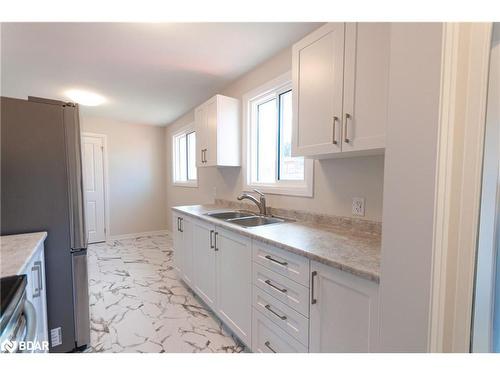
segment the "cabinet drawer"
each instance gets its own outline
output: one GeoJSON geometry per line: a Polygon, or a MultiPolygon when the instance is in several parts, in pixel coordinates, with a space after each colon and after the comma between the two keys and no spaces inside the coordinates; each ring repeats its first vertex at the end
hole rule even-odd
{"type": "Polygon", "coordinates": [[[253,257],[254,261],[270,269],[295,281],[309,288],[309,261],[308,259],[293,253],[256,241],[253,242],[253,257]]]}
{"type": "Polygon", "coordinates": [[[260,289],[254,286],[253,291],[253,307],[286,332],[295,339],[304,345],[308,346],[309,330],[309,320],[305,317],[291,308],[280,302],[276,299],[260,289]]]}
{"type": "Polygon", "coordinates": [[[253,321],[252,328],[253,332],[252,339],[252,351],[260,353],[307,353],[308,351],[307,347],[301,344],[283,331],[276,325],[257,310],[257,309],[253,309],[253,321]]]}
{"type": "Polygon", "coordinates": [[[260,288],[283,303],[291,307],[302,314],[307,317],[309,316],[309,289],[300,284],[289,279],[258,264],[254,263],[253,272],[253,281],[254,285],[260,288]]]}

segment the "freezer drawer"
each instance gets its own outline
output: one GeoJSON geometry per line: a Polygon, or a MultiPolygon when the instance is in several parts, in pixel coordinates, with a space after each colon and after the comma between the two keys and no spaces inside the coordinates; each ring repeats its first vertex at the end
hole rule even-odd
{"type": "Polygon", "coordinates": [[[73,281],[74,301],[75,311],[74,309],[75,327],[75,338],[76,346],[79,347],[90,344],[90,329],[89,306],[88,281],[87,258],[87,250],[82,250],[77,252],[72,252],[73,281]]]}

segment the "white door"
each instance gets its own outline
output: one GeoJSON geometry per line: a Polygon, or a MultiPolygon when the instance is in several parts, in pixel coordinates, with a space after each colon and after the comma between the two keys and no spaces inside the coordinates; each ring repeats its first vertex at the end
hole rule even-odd
{"type": "Polygon", "coordinates": [[[366,23],[350,23],[346,24],[345,41],[345,63],[343,115],[342,151],[359,151],[381,149],[385,148],[385,129],[387,121],[387,110],[389,74],[390,39],[391,23],[366,23]]]}
{"type": "Polygon", "coordinates": [[[238,336],[246,345],[251,346],[252,279],[251,265],[252,259],[251,240],[247,238],[216,227],[216,246],[217,254],[216,258],[217,268],[217,310],[223,320],[238,336]]]}
{"type": "Polygon", "coordinates": [[[84,189],[85,211],[85,217],[89,243],[103,242],[106,238],[105,225],[105,206],[104,183],[104,145],[103,138],[95,136],[82,136],[82,151],[83,173],[84,189]]]}
{"type": "Polygon", "coordinates": [[[311,293],[310,316],[309,351],[314,352],[332,353],[339,352],[377,352],[378,334],[378,284],[314,261],[311,264],[311,293]]]}
{"type": "Polygon", "coordinates": [[[344,61],[344,23],[329,23],[310,34],[293,46],[292,58],[293,84],[293,131],[292,154],[304,156],[341,152],[341,139],[344,61]]]}
{"type": "Polygon", "coordinates": [[[192,246],[194,288],[196,292],[211,309],[216,309],[216,265],[215,226],[193,220],[192,225],[193,247],[192,246]]]}

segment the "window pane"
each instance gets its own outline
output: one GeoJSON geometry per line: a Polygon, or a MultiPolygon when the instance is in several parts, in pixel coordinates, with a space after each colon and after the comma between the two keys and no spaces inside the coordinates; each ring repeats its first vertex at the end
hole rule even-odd
{"type": "Polygon", "coordinates": [[[195,180],[197,179],[196,156],[196,141],[195,132],[190,132],[192,133],[187,134],[187,145],[188,149],[187,153],[188,167],[188,174],[187,179],[190,180],[195,180]]]}
{"type": "Polygon", "coordinates": [[[275,182],[276,178],[277,128],[276,99],[272,99],[257,106],[257,174],[257,182],[267,183],[268,182],[275,182]]]}
{"type": "Polygon", "coordinates": [[[304,180],[304,157],[291,157],[292,131],[292,91],[288,91],[280,95],[279,99],[280,101],[280,144],[279,167],[279,174],[278,178],[281,180],[304,180]]]}
{"type": "Polygon", "coordinates": [[[178,161],[179,170],[178,168],[179,173],[178,176],[178,181],[186,181],[187,179],[187,160],[186,155],[187,149],[186,140],[186,136],[184,133],[184,135],[178,137],[179,146],[178,161]]]}

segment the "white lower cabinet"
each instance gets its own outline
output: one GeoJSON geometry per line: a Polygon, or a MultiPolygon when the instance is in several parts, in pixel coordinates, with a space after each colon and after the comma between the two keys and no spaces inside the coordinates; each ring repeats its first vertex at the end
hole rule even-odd
{"type": "Polygon", "coordinates": [[[188,218],[182,215],[173,214],[173,221],[175,226],[173,234],[174,246],[174,265],[180,277],[191,287],[193,287],[194,266],[193,261],[193,246],[192,223],[188,218]]]}
{"type": "Polygon", "coordinates": [[[192,289],[239,338],[244,344],[255,352],[378,352],[379,331],[378,284],[343,271],[269,245],[264,244],[207,222],[174,212],[174,262],[180,276],[192,289]]]}
{"type": "Polygon", "coordinates": [[[251,347],[251,304],[252,288],[251,279],[252,275],[251,268],[251,240],[245,237],[230,232],[217,227],[215,234],[216,257],[217,271],[216,283],[217,287],[217,312],[220,317],[247,346],[251,347]]]}
{"type": "Polygon", "coordinates": [[[378,347],[379,328],[378,323],[378,284],[314,261],[311,261],[311,294],[309,352],[376,352],[378,347]]]}
{"type": "Polygon", "coordinates": [[[301,344],[280,329],[280,328],[264,315],[254,308],[253,312],[252,333],[252,351],[260,353],[304,353],[308,352],[307,347],[301,344]]]}
{"type": "Polygon", "coordinates": [[[216,259],[215,236],[215,226],[199,221],[193,221],[192,225],[193,239],[193,255],[194,285],[193,289],[202,299],[210,307],[215,310],[216,306],[216,259]]]}
{"type": "Polygon", "coordinates": [[[45,270],[44,251],[44,247],[42,243],[36,250],[27,264],[20,274],[26,274],[27,278],[26,295],[27,300],[31,303],[34,309],[36,322],[36,335],[34,340],[37,342],[33,351],[38,353],[47,352],[43,347],[43,343],[48,341],[47,307],[46,296],[45,270]]]}

